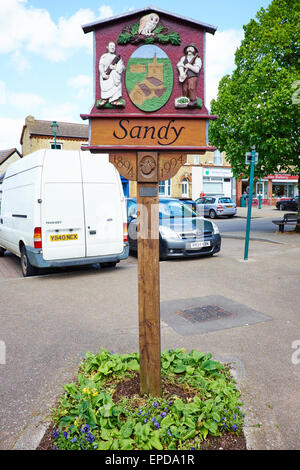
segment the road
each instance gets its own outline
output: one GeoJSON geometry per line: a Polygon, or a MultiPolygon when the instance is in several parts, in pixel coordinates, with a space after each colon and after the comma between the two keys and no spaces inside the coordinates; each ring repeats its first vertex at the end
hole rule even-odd
{"type": "MultiPolygon", "coordinates": [[[[223,218],[219,218],[213,221],[218,225],[221,234],[229,232],[246,232],[246,226],[247,220],[244,218],[235,217],[231,219],[223,218]]],[[[253,218],[251,221],[251,232],[258,232],[273,233],[277,230],[276,226],[272,223],[272,219],[264,218],[253,218]]],[[[274,219],[280,218],[281,214],[277,215],[277,217],[275,213],[274,219]]]]}
{"type": "MultiPolygon", "coordinates": [[[[246,428],[250,449],[299,449],[300,423],[300,364],[292,360],[294,342],[299,340],[300,317],[294,302],[298,295],[298,280],[300,276],[300,241],[296,234],[280,234],[280,243],[254,241],[250,243],[250,261],[243,262],[243,239],[225,238],[225,230],[241,229],[246,220],[220,220],[219,224],[224,236],[221,253],[211,258],[166,261],[160,263],[161,303],[161,331],[162,349],[181,347],[211,352],[216,359],[233,365],[242,394],[247,418],[246,428]],[[178,310],[202,305],[219,306],[231,314],[220,322],[213,320],[205,323],[191,324],[178,315],[178,310]]],[[[10,277],[0,279],[1,319],[0,339],[6,346],[6,362],[0,365],[0,449],[34,449],[42,435],[43,423],[55,401],[62,392],[62,385],[74,380],[78,365],[87,350],[95,352],[103,347],[120,353],[138,351],[137,275],[137,259],[129,257],[115,268],[106,270],[93,267],[54,272],[50,275],[22,278],[12,270],[10,277]]],[[[0,260],[0,266],[9,260],[16,266],[16,258],[7,256],[0,260]]],[[[258,228],[263,221],[256,219],[252,225],[258,228]]]]}
{"type": "MultiPolygon", "coordinates": [[[[242,217],[226,218],[217,218],[213,221],[218,225],[221,234],[225,237],[228,233],[233,234],[238,234],[239,236],[244,237],[246,232],[246,218],[242,217]]],[[[258,218],[252,218],[251,223],[251,229],[250,236],[253,237],[258,236],[260,231],[265,237],[269,234],[275,234],[277,227],[272,223],[272,219],[274,219],[282,217],[282,213],[274,211],[274,215],[268,217],[258,218]]],[[[0,279],[9,279],[22,277],[20,266],[19,258],[8,253],[6,253],[4,258],[0,258],[0,279]]],[[[61,269],[49,269],[44,271],[45,274],[57,273],[83,270],[90,269],[85,267],[78,267],[76,268],[69,268],[65,270],[61,269]]],[[[136,263],[136,258],[129,257],[129,259],[124,263],[136,263]]],[[[286,227],[286,231],[293,230],[293,227],[286,227]]],[[[208,217],[207,220],[211,220],[208,217]]],[[[97,265],[95,268],[98,269],[97,265]]]]}

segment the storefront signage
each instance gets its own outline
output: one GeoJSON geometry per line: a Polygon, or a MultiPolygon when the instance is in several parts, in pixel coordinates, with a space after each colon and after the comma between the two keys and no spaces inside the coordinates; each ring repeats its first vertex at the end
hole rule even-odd
{"type": "Polygon", "coordinates": [[[291,180],[296,181],[298,180],[298,176],[294,175],[286,174],[276,174],[274,175],[269,175],[268,174],[267,179],[274,180],[291,180]]]}
{"type": "Polygon", "coordinates": [[[227,169],[223,168],[224,169],[217,169],[214,168],[210,169],[206,169],[204,173],[204,176],[209,176],[232,177],[233,175],[231,169],[227,169]]]}

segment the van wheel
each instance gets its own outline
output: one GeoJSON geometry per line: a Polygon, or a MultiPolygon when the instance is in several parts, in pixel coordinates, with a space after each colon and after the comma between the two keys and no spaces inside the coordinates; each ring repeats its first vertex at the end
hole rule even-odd
{"type": "Polygon", "coordinates": [[[5,253],[5,251],[1,246],[0,248],[0,257],[3,257],[5,253]]]}
{"type": "Polygon", "coordinates": [[[100,267],[103,268],[107,268],[112,267],[112,268],[116,266],[117,262],[102,262],[104,263],[100,263],[100,267]]]}
{"type": "Polygon", "coordinates": [[[22,247],[21,252],[21,268],[23,276],[26,277],[33,276],[37,274],[38,270],[37,268],[31,265],[28,258],[25,247],[22,247]]]}

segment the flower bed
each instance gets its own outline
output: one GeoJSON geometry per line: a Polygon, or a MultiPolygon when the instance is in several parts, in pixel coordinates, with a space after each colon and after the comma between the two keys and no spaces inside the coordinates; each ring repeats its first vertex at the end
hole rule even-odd
{"type": "Polygon", "coordinates": [[[240,444],[244,438],[243,433],[244,414],[241,408],[240,394],[230,373],[229,368],[211,359],[211,355],[193,350],[186,354],[182,348],[163,352],[161,356],[162,390],[162,397],[139,396],[139,357],[137,353],[127,354],[115,354],[104,349],[97,354],[87,353],[84,362],[81,364],[76,382],[64,386],[65,392],[51,415],[52,425],[51,448],[66,450],[80,449],[93,450],[184,450],[208,448],[207,442],[226,442],[225,437],[240,444]]]}

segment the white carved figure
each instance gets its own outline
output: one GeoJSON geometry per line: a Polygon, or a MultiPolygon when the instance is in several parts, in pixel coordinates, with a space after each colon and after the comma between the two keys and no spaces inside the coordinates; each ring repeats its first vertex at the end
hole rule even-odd
{"type": "Polygon", "coordinates": [[[139,30],[138,29],[139,34],[142,34],[148,36],[155,34],[152,31],[157,27],[159,20],[159,16],[155,13],[151,13],[149,14],[144,16],[140,19],[139,30]]]}
{"type": "Polygon", "coordinates": [[[182,85],[182,90],[183,96],[188,98],[191,100],[186,106],[191,107],[197,106],[197,97],[196,93],[197,83],[197,78],[199,75],[202,66],[202,62],[200,57],[198,53],[198,47],[193,43],[189,43],[184,49],[184,54],[181,58],[177,64],[177,66],[179,73],[179,80],[182,85]]]}
{"type": "Polygon", "coordinates": [[[100,83],[101,93],[100,107],[103,107],[108,100],[112,105],[119,106],[123,104],[119,100],[122,96],[122,81],[121,83],[122,74],[125,68],[122,58],[116,54],[116,44],[112,41],[108,43],[107,49],[107,53],[105,53],[100,57],[99,66],[100,83]]]}

